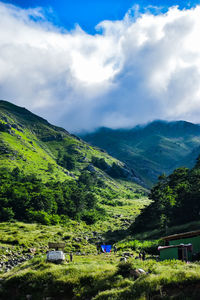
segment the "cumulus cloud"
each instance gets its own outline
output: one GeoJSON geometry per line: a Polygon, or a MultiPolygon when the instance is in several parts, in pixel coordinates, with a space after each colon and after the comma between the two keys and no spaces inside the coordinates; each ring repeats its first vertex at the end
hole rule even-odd
{"type": "Polygon", "coordinates": [[[167,13],[153,14],[149,12],[141,14],[133,9],[128,12],[123,20],[113,21],[104,21],[98,24],[96,35],[89,35],[78,26],[72,31],[67,31],[56,27],[46,20],[43,9],[33,9],[25,10],[0,2],[0,98],[11,101],[19,105],[24,106],[54,123],[62,126],[71,131],[90,130],[100,126],[108,126],[113,128],[134,126],[139,123],[144,123],[156,119],[165,119],[169,120],[182,119],[199,123],[200,103],[200,41],[199,37],[200,27],[200,6],[186,10],[179,10],[177,6],[170,8],[167,13]]]}

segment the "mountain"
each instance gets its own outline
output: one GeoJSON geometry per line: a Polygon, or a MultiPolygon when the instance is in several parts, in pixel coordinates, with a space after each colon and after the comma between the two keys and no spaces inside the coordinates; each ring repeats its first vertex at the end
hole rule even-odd
{"type": "Polygon", "coordinates": [[[6,101],[0,100],[0,179],[1,183],[0,196],[0,221],[5,221],[14,218],[21,221],[37,221],[47,224],[52,224],[60,222],[67,218],[84,220],[87,224],[94,223],[106,215],[108,220],[112,216],[116,222],[115,214],[120,215],[119,211],[111,208],[120,206],[122,210],[128,205],[136,205],[130,199],[135,199],[147,193],[145,189],[135,183],[137,179],[133,171],[120,161],[108,155],[105,151],[101,151],[96,148],[89,145],[76,136],[72,135],[62,128],[52,125],[47,121],[24,108],[19,107],[6,101]]]}
{"type": "MultiPolygon", "coordinates": [[[[89,145],[77,137],[22,108],[5,101],[0,101],[0,251],[1,255],[0,290],[0,299],[120,299],[163,298],[164,293],[166,297],[191,298],[198,299],[198,291],[200,276],[200,268],[198,264],[188,264],[176,261],[158,262],[157,250],[161,240],[141,240],[147,233],[141,231],[148,230],[150,224],[152,229],[159,223],[159,229],[164,230],[167,224],[174,225],[174,210],[181,209],[178,220],[182,225],[182,221],[198,220],[199,210],[199,165],[192,172],[188,181],[189,169],[182,169],[167,177],[162,177],[161,181],[151,192],[153,204],[145,197],[148,191],[136,183],[137,179],[135,170],[109,155],[105,151],[89,145]],[[65,243],[66,260],[73,251],[73,262],[66,261],[62,264],[55,264],[45,261],[49,242],[65,243]],[[116,252],[97,254],[102,243],[115,246],[116,252]],[[145,251],[147,259],[143,261],[137,259],[141,251],[145,251]],[[133,224],[139,214],[144,210],[135,225],[141,224],[138,231],[133,224]],[[134,240],[136,232],[140,240],[134,240]],[[146,212],[144,207],[150,205],[146,212]]],[[[197,154],[198,147],[186,156],[189,162],[191,153],[197,154]]]]}
{"type": "Polygon", "coordinates": [[[80,135],[83,139],[91,144],[104,149],[111,155],[126,163],[132,170],[133,168],[136,175],[149,186],[152,186],[157,180],[158,176],[164,173],[169,174],[176,168],[181,166],[192,167],[195,163],[196,159],[200,152],[200,126],[198,125],[183,121],[168,122],[162,121],[155,121],[144,126],[137,126],[132,129],[120,129],[116,130],[105,128],[101,128],[94,132],[80,135]]]}

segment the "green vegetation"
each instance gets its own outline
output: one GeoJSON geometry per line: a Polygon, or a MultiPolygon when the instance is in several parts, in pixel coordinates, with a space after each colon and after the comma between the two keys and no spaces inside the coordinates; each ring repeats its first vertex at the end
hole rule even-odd
{"type": "Polygon", "coordinates": [[[103,254],[96,256],[75,256],[74,262],[61,265],[57,265],[45,262],[45,258],[36,257],[32,260],[2,276],[2,284],[0,294],[2,299],[14,299],[13,294],[16,300],[26,299],[26,295],[31,295],[33,300],[39,300],[48,297],[55,299],[94,299],[164,299],[169,299],[170,296],[176,299],[198,299],[198,291],[200,276],[200,268],[199,264],[188,264],[178,261],[173,261],[157,262],[154,260],[141,261],[130,258],[128,263],[119,263],[119,257],[112,255],[106,256],[103,254]],[[141,268],[146,272],[139,276],[137,270],[141,268]]]}
{"type": "MultiPolygon", "coordinates": [[[[189,299],[197,299],[200,276],[200,268],[199,263],[193,263],[187,264],[184,262],[174,260],[170,261],[158,262],[158,252],[156,252],[157,246],[161,244],[159,240],[149,241],[143,241],[135,240],[130,237],[115,243],[118,250],[116,255],[115,253],[96,255],[97,251],[96,246],[99,241],[99,234],[105,229],[104,224],[105,221],[91,225],[87,225],[83,222],[69,220],[68,224],[62,225],[54,225],[48,226],[37,224],[27,224],[20,222],[0,223],[0,252],[7,260],[10,252],[24,254],[29,248],[36,247],[36,254],[34,258],[14,268],[8,272],[0,274],[1,282],[0,297],[2,300],[7,299],[26,299],[26,295],[31,295],[33,299],[41,300],[48,296],[54,299],[61,299],[67,297],[71,299],[117,299],[154,299],[166,297],[176,297],[181,300],[183,296],[189,299]],[[69,261],[69,252],[73,251],[74,258],[72,263],[65,263],[61,265],[56,265],[45,261],[49,241],[65,242],[66,245],[64,250],[69,261]],[[146,260],[142,261],[136,258],[141,250],[146,252],[146,260]],[[126,263],[120,261],[121,257],[127,253],[131,255],[126,263]],[[142,274],[138,274],[138,269],[143,269],[146,273],[142,274]]],[[[100,237],[101,241],[106,241],[106,231],[104,235],[100,237]]]]}
{"type": "Polygon", "coordinates": [[[119,168],[124,168],[124,165],[104,152],[99,151],[95,148],[90,146],[73,135],[71,135],[64,129],[51,125],[45,120],[33,114],[27,110],[14,105],[5,101],[0,101],[0,160],[1,166],[11,170],[17,167],[21,170],[22,168],[25,175],[34,174],[44,182],[51,180],[63,181],[77,178],[83,170],[88,169],[90,172],[97,173],[100,178],[101,176],[103,181],[112,181],[112,179],[98,167],[96,168],[91,164],[94,157],[98,160],[103,160],[108,165],[117,164],[119,168]]]}
{"type": "Polygon", "coordinates": [[[134,170],[135,176],[140,178],[144,183],[150,187],[157,182],[157,177],[164,173],[169,174],[175,169],[182,166],[193,167],[196,159],[200,153],[200,129],[199,125],[181,121],[173,122],[155,121],[145,126],[141,127],[138,126],[132,129],[122,129],[114,130],[106,128],[101,128],[93,133],[80,135],[84,140],[107,151],[111,155],[126,163],[129,168],[134,170]]]}
{"type": "MultiPolygon", "coordinates": [[[[91,299],[95,300],[112,299],[157,299],[175,297],[182,299],[183,296],[189,299],[199,296],[200,267],[198,263],[187,264],[179,261],[158,262],[158,246],[163,242],[157,238],[166,230],[178,232],[186,228],[195,229],[199,224],[199,204],[198,200],[199,190],[200,162],[191,170],[184,168],[178,169],[168,176],[161,176],[157,185],[151,190],[150,201],[147,197],[148,191],[132,181],[138,179],[132,168],[110,156],[105,152],[89,145],[61,128],[51,125],[45,120],[24,109],[0,100],[0,244],[1,264],[22,256],[35,249],[35,257],[5,272],[0,269],[0,298],[20,300],[30,299],[91,299]],[[74,261],[57,265],[45,262],[48,242],[65,242],[65,253],[74,252],[74,261]],[[97,249],[101,243],[116,245],[117,253],[97,255],[97,249]],[[141,251],[146,253],[146,261],[136,259],[141,251]],[[120,262],[127,255],[128,262],[120,262]],[[138,270],[143,269],[143,274],[138,270]]],[[[188,138],[183,157],[196,143],[188,138]]],[[[151,180],[145,169],[141,171],[141,178],[151,180]]],[[[163,160],[163,164],[171,159],[171,154],[163,160]]],[[[149,141],[146,137],[145,143],[146,151],[149,141]]],[[[176,152],[173,158],[177,161],[176,152]]],[[[140,157],[138,151],[135,157],[140,157]]]]}
{"type": "Polygon", "coordinates": [[[66,222],[68,218],[83,220],[87,223],[91,224],[105,216],[105,211],[97,205],[97,197],[93,192],[96,185],[98,190],[98,179],[93,176],[88,172],[83,172],[77,181],[54,182],[43,183],[41,179],[37,179],[35,175],[25,175],[16,167],[12,172],[8,172],[7,169],[0,169],[0,180],[1,184],[0,189],[0,221],[8,221],[14,219],[32,222],[36,221],[42,224],[54,224],[66,222]]]}
{"type": "Polygon", "coordinates": [[[162,240],[147,240],[141,241],[143,240],[137,240],[130,237],[120,241],[117,244],[117,249],[120,251],[136,251],[138,252],[143,251],[148,254],[151,255],[157,255],[159,254],[158,250],[158,246],[164,245],[162,240]]]}
{"type": "Polygon", "coordinates": [[[133,226],[137,232],[141,230],[142,231],[148,231],[152,230],[156,228],[160,228],[166,230],[170,227],[187,223],[194,221],[199,221],[200,201],[199,203],[200,189],[200,158],[199,158],[194,168],[190,170],[186,168],[180,168],[176,169],[173,173],[168,176],[163,175],[159,177],[159,181],[152,189],[149,197],[153,200],[149,207],[145,208],[138,218],[133,226]],[[141,229],[141,224],[143,225],[141,229]]]}
{"type": "Polygon", "coordinates": [[[1,184],[0,189],[0,221],[8,221],[14,219],[29,222],[38,222],[42,224],[62,224],[68,222],[68,219],[81,220],[88,224],[92,224],[105,218],[109,219],[120,211],[127,211],[133,208],[133,214],[132,219],[136,217],[141,207],[146,204],[146,200],[142,201],[142,196],[146,195],[147,191],[143,188],[132,182],[128,182],[128,172],[124,164],[111,157],[107,154],[88,145],[75,136],[71,135],[63,129],[50,124],[45,120],[33,114],[27,110],[16,106],[6,101],[0,101],[0,180],[1,184]],[[137,201],[136,198],[141,198],[141,201],[137,201]],[[111,211],[110,207],[116,207],[111,211]],[[102,165],[108,167],[103,169],[102,165]]]}

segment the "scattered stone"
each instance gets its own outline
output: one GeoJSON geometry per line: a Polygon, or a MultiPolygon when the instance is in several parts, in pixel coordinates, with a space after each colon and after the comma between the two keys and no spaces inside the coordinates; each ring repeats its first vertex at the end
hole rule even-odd
{"type": "Polygon", "coordinates": [[[134,277],[135,280],[141,276],[142,275],[148,274],[142,269],[135,269],[130,271],[130,275],[134,277]]]}
{"type": "Polygon", "coordinates": [[[127,258],[125,257],[121,257],[120,260],[120,262],[127,262],[127,258]]]}
{"type": "Polygon", "coordinates": [[[82,240],[82,238],[73,238],[73,241],[77,242],[81,242],[82,240]]]}
{"type": "Polygon", "coordinates": [[[87,168],[87,170],[94,173],[97,172],[94,166],[92,165],[94,164],[89,164],[87,168]]]}
{"type": "Polygon", "coordinates": [[[30,247],[29,252],[35,254],[37,249],[35,248],[31,248],[30,247]]]}
{"type": "Polygon", "coordinates": [[[134,255],[132,253],[128,252],[124,252],[123,255],[124,257],[128,256],[126,257],[132,257],[134,255]]]}

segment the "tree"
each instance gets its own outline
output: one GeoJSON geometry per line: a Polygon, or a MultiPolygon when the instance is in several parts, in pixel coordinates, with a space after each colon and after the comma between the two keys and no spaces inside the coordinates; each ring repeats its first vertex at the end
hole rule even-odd
{"type": "Polygon", "coordinates": [[[12,220],[13,219],[15,215],[11,207],[1,207],[0,210],[0,220],[1,222],[8,221],[12,220]]]}

